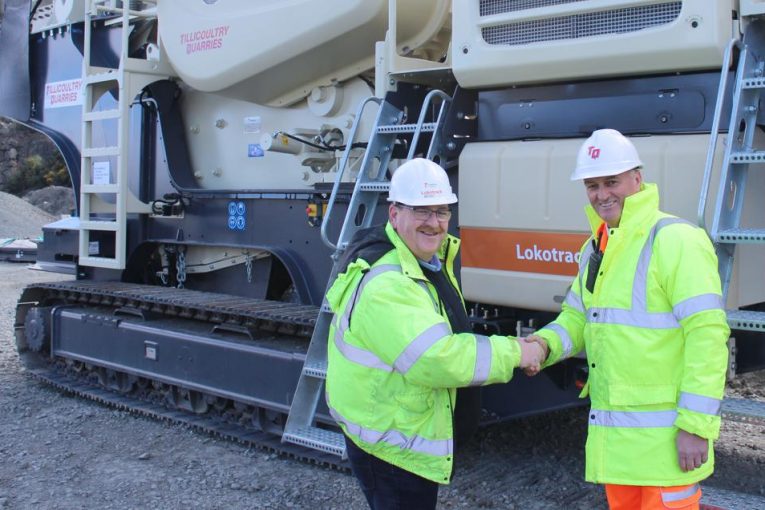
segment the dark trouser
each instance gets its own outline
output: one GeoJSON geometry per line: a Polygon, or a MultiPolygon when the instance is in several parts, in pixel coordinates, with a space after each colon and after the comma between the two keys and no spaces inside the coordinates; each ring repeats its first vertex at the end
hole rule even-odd
{"type": "Polygon", "coordinates": [[[346,448],[354,476],[357,478],[369,505],[372,510],[387,510],[391,509],[408,510],[424,510],[436,508],[438,489],[438,484],[388,463],[363,451],[353,443],[350,439],[346,438],[346,448]]]}

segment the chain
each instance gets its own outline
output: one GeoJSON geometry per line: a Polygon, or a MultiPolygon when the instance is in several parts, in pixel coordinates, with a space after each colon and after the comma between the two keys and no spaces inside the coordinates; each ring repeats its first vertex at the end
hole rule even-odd
{"type": "Polygon", "coordinates": [[[248,283],[252,283],[252,259],[253,259],[252,255],[247,254],[246,257],[245,263],[247,278],[248,283]]]}
{"type": "Polygon", "coordinates": [[[176,261],[177,279],[177,288],[184,289],[184,283],[186,280],[185,246],[178,246],[178,252],[176,261]]]}

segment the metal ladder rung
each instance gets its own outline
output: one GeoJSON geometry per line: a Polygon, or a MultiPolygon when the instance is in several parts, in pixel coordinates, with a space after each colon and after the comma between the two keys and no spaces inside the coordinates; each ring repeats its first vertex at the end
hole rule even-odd
{"type": "Polygon", "coordinates": [[[731,328],[735,329],[753,331],[765,331],[765,312],[750,311],[744,310],[728,310],[727,313],[728,323],[731,328]]]}
{"type": "Polygon", "coordinates": [[[343,433],[334,432],[314,427],[300,427],[289,433],[285,432],[282,437],[283,441],[286,441],[340,456],[343,456],[345,451],[345,441],[343,433]]]}
{"type": "Polygon", "coordinates": [[[119,191],[119,187],[115,184],[86,184],[82,186],[82,193],[88,193],[95,194],[102,193],[117,194],[119,191]]]}
{"type": "Polygon", "coordinates": [[[373,182],[363,183],[359,185],[359,190],[364,191],[381,193],[389,191],[390,186],[390,182],[373,182]]]}
{"type": "Polygon", "coordinates": [[[765,423],[765,402],[746,399],[730,398],[724,398],[722,405],[722,413],[724,417],[737,421],[760,422],[765,423]]]}
{"type": "MultiPolygon", "coordinates": [[[[417,124],[402,124],[400,125],[382,125],[377,127],[377,133],[383,134],[392,133],[414,133],[417,129],[417,124]]],[[[434,132],[437,126],[437,123],[423,123],[420,130],[422,132],[434,132]]]]}
{"type": "Polygon", "coordinates": [[[327,369],[327,360],[320,361],[316,360],[310,362],[306,361],[303,367],[303,374],[307,376],[314,377],[320,379],[326,379],[327,369]]]}
{"type": "Polygon", "coordinates": [[[83,80],[83,86],[105,83],[112,81],[120,81],[120,76],[117,69],[112,69],[101,72],[98,72],[85,76],[83,80]]]}
{"type": "Polygon", "coordinates": [[[718,230],[715,241],[721,243],[765,243],[765,229],[755,229],[736,228],[732,229],[718,230]]]}
{"type": "Polygon", "coordinates": [[[95,111],[89,112],[84,114],[83,119],[90,122],[95,121],[113,119],[119,118],[121,114],[118,109],[110,109],[112,110],[95,111]]]}
{"type": "Polygon", "coordinates": [[[742,80],[742,89],[758,89],[765,88],[765,78],[749,78],[742,80]]]}
{"type": "Polygon", "coordinates": [[[117,231],[119,227],[118,222],[110,221],[80,221],[80,230],[95,231],[117,231]]]}
{"type": "Polygon", "coordinates": [[[119,151],[119,147],[115,146],[111,146],[107,147],[87,148],[82,150],[83,157],[103,157],[118,156],[120,152],[119,151]]]}

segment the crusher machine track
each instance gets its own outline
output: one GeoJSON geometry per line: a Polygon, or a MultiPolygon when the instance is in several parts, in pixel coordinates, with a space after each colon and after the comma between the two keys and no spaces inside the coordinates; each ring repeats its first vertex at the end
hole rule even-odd
{"type": "MultiPolygon", "coordinates": [[[[62,390],[128,411],[188,426],[194,429],[307,461],[347,470],[347,462],[336,456],[281,441],[281,436],[318,311],[318,307],[191,290],[118,282],[67,281],[32,285],[25,288],[16,306],[15,341],[25,369],[34,377],[62,390]],[[98,334],[108,328],[109,335],[98,334]]],[[[316,414],[320,426],[335,427],[325,407],[316,414]]]]}

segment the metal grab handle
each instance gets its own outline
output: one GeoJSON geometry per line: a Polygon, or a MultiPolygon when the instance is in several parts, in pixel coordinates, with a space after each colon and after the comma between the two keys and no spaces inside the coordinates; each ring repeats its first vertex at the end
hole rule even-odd
{"type": "Polygon", "coordinates": [[[423,101],[423,105],[421,109],[417,124],[413,135],[411,144],[407,159],[408,160],[412,159],[417,146],[426,114],[429,106],[435,96],[440,97],[443,101],[441,110],[439,114],[439,120],[443,110],[443,106],[452,100],[451,96],[440,90],[434,89],[427,94],[423,101]]]}
{"type": "Polygon", "coordinates": [[[712,168],[718,140],[720,119],[722,112],[722,107],[727,86],[730,63],[732,56],[734,46],[742,48],[742,44],[739,39],[733,38],[728,44],[725,52],[716,102],[715,107],[715,112],[710,134],[710,139],[705,166],[705,170],[700,195],[700,200],[698,210],[698,225],[706,231],[705,216],[706,205],[711,178],[712,168]]]}
{"type": "Polygon", "coordinates": [[[347,168],[350,152],[358,130],[359,125],[361,122],[363,112],[367,104],[374,101],[378,106],[382,104],[382,99],[372,96],[363,101],[359,107],[356,116],[354,124],[350,133],[349,138],[346,142],[346,146],[331,193],[326,211],[323,218],[320,231],[322,240],[324,244],[333,250],[337,249],[337,245],[330,241],[327,232],[327,227],[335,203],[337,194],[345,172],[347,168]]]}

